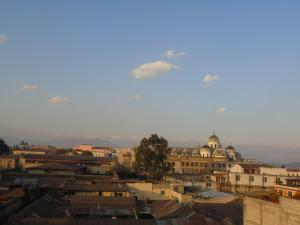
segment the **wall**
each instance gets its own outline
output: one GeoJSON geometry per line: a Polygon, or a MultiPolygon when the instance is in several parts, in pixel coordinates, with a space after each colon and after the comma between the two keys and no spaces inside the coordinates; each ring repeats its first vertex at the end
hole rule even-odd
{"type": "Polygon", "coordinates": [[[190,203],[192,200],[192,195],[185,195],[181,193],[173,191],[171,191],[170,194],[170,199],[177,201],[180,203],[190,203]]]}
{"type": "Polygon", "coordinates": [[[148,183],[138,182],[136,183],[127,183],[127,185],[131,190],[135,192],[135,196],[137,196],[138,200],[144,200],[148,199],[153,200],[166,200],[170,199],[170,186],[165,184],[156,184],[148,183]]]}
{"type": "Polygon", "coordinates": [[[280,198],[279,203],[275,203],[249,197],[245,197],[244,202],[244,225],[300,225],[300,201],[295,199],[285,198],[280,198]]]}

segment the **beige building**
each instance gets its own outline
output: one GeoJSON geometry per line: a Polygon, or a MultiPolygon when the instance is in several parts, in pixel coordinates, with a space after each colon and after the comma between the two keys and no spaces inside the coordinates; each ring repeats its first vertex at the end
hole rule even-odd
{"type": "Polygon", "coordinates": [[[286,184],[276,184],[274,189],[276,193],[283,197],[296,198],[300,199],[300,178],[298,177],[296,178],[287,178],[286,180],[286,184]]]}
{"type": "Polygon", "coordinates": [[[0,170],[13,169],[19,168],[19,157],[17,156],[7,155],[9,156],[3,155],[1,155],[0,158],[0,170]]]}
{"type": "Polygon", "coordinates": [[[279,202],[275,202],[258,199],[253,198],[249,197],[245,197],[244,202],[244,225],[300,225],[300,201],[295,199],[287,198],[282,198],[284,197],[279,198],[279,202]]]}
{"type": "Polygon", "coordinates": [[[50,163],[60,163],[80,165],[84,165],[86,168],[86,172],[89,174],[107,174],[112,173],[113,169],[114,171],[115,162],[112,158],[108,158],[88,156],[76,156],[54,155],[24,155],[21,159],[21,167],[23,170],[27,170],[30,168],[43,165],[50,163]]]}
{"type": "Polygon", "coordinates": [[[214,171],[226,171],[230,168],[235,164],[242,161],[241,155],[238,153],[234,147],[230,145],[223,149],[219,139],[214,133],[213,135],[208,138],[207,144],[201,147],[189,148],[173,148],[168,158],[168,162],[173,166],[175,173],[188,174],[199,174],[211,173],[214,171]]]}

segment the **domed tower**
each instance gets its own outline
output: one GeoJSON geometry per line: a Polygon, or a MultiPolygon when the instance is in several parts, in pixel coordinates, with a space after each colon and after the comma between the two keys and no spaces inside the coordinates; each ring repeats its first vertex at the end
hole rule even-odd
{"type": "Polygon", "coordinates": [[[215,134],[214,132],[213,135],[211,135],[208,139],[208,146],[212,149],[216,149],[221,147],[219,139],[215,134]]]}

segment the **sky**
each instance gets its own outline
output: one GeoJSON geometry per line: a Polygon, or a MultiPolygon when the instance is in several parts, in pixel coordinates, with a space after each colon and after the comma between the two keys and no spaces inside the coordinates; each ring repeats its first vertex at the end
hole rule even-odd
{"type": "Polygon", "coordinates": [[[300,1],[232,1],[167,1],[78,1],[74,0],[52,1],[29,1],[1,0],[0,8],[0,135],[5,137],[26,138],[34,141],[50,139],[74,138],[101,139],[113,141],[126,140],[131,143],[155,132],[174,143],[204,143],[214,129],[224,144],[274,146],[278,148],[300,148],[299,138],[300,90],[300,31],[299,27],[300,15],[300,1]]]}

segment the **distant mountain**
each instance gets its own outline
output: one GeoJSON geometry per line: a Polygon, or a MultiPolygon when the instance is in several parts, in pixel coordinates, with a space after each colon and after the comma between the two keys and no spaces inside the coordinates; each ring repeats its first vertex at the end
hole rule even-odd
{"type": "Polygon", "coordinates": [[[300,162],[295,162],[291,163],[287,163],[286,166],[288,168],[300,169],[300,162]]]}

